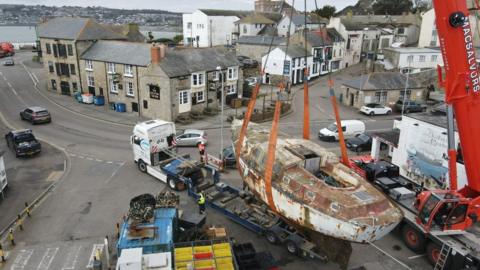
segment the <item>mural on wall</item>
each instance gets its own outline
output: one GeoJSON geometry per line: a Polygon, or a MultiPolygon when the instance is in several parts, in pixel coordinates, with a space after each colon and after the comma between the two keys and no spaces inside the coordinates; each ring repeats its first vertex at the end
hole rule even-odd
{"type": "Polygon", "coordinates": [[[420,127],[415,132],[411,132],[410,135],[415,137],[407,147],[407,154],[406,161],[402,167],[406,172],[406,176],[419,184],[423,184],[425,187],[435,189],[448,187],[448,159],[446,158],[447,144],[447,136],[430,128],[426,127],[422,128],[420,127]]]}

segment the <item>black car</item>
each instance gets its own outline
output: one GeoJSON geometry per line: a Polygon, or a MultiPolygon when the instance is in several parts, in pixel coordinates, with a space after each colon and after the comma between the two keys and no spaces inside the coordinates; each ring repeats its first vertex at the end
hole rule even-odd
{"type": "Polygon", "coordinates": [[[38,142],[30,129],[21,130],[11,131],[4,136],[7,142],[7,146],[12,149],[15,153],[16,157],[25,156],[30,156],[41,152],[41,146],[40,142],[38,142]]]}
{"type": "Polygon", "coordinates": [[[360,134],[353,138],[348,139],[346,144],[347,148],[353,151],[358,152],[369,150],[371,149],[372,143],[372,137],[365,133],[361,134],[360,134]]]}
{"type": "Polygon", "coordinates": [[[31,122],[32,124],[45,123],[50,123],[51,121],[51,116],[49,112],[44,108],[40,107],[28,107],[20,113],[20,117],[22,120],[26,120],[31,122]]]}
{"type": "Polygon", "coordinates": [[[398,100],[395,104],[395,110],[398,112],[402,112],[402,107],[404,113],[417,112],[424,112],[427,110],[427,106],[424,104],[419,103],[414,101],[408,100],[405,103],[405,105],[403,105],[403,101],[402,100],[398,100]]]}
{"type": "Polygon", "coordinates": [[[233,146],[230,146],[223,149],[223,156],[225,167],[232,167],[236,166],[236,160],[233,149],[233,146]]]}

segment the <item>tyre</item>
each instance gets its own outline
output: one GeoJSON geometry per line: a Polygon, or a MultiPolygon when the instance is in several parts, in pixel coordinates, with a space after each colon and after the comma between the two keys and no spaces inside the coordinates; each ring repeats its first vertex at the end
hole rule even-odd
{"type": "Polygon", "coordinates": [[[272,244],[277,244],[278,242],[278,238],[275,233],[269,230],[270,231],[266,231],[265,236],[268,242],[270,242],[272,244]]]}
{"type": "Polygon", "coordinates": [[[427,108],[421,108],[423,109],[420,111],[425,112],[427,111],[427,108]]]}
{"type": "Polygon", "coordinates": [[[20,113],[20,117],[22,121],[26,119],[24,118],[22,113],[20,113]]]}
{"type": "Polygon", "coordinates": [[[355,148],[355,152],[357,152],[357,153],[362,151],[362,147],[358,146],[355,148]]]}
{"type": "Polygon", "coordinates": [[[389,109],[386,113],[386,115],[388,115],[392,114],[392,111],[390,110],[389,109]]]}
{"type": "Polygon", "coordinates": [[[426,240],[422,234],[411,226],[407,224],[402,227],[402,238],[406,246],[411,250],[417,253],[421,253],[424,252],[425,248],[426,240]]]}
{"type": "Polygon", "coordinates": [[[441,248],[440,246],[433,242],[429,242],[427,245],[426,250],[426,254],[429,261],[433,266],[436,264],[441,252],[441,248]]]}
{"type": "Polygon", "coordinates": [[[368,114],[371,116],[375,115],[375,114],[373,111],[368,114]]]}
{"type": "Polygon", "coordinates": [[[285,244],[288,252],[292,254],[297,255],[298,253],[298,248],[297,244],[293,241],[291,240],[287,240],[285,244]]]}
{"type": "Polygon", "coordinates": [[[174,190],[178,190],[178,187],[177,182],[174,178],[170,177],[167,177],[167,185],[168,185],[170,189],[174,190]]]}
{"type": "Polygon", "coordinates": [[[147,165],[143,160],[139,160],[137,166],[138,164],[138,168],[141,172],[146,173],[147,171],[147,165]]]}

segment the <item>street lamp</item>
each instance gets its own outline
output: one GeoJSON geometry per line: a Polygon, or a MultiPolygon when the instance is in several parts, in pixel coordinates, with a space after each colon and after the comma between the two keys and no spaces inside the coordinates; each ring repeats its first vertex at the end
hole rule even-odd
{"type": "Polygon", "coordinates": [[[410,69],[412,60],[409,60],[407,57],[408,67],[406,77],[405,87],[404,92],[402,103],[402,107],[401,114],[403,117],[405,105],[408,88],[409,80],[409,75],[411,71],[410,69]]]}
{"type": "Polygon", "coordinates": [[[220,154],[219,156],[221,161],[223,162],[223,136],[224,116],[224,80],[221,66],[217,66],[216,70],[218,71],[219,78],[221,81],[221,120],[220,136],[221,134],[220,143],[220,154]]]}

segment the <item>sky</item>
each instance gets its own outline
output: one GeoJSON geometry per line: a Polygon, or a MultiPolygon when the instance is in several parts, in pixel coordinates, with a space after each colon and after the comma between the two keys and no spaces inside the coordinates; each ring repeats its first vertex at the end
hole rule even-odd
{"type": "MultiPolygon", "coordinates": [[[[197,9],[203,8],[218,9],[228,9],[249,10],[253,10],[254,6],[254,0],[0,0],[0,4],[20,4],[31,5],[64,6],[102,6],[114,8],[133,9],[158,9],[179,12],[191,12],[197,9]]],[[[358,0],[337,0],[333,1],[329,0],[316,0],[319,7],[327,4],[336,6],[337,10],[341,10],[346,6],[355,4],[358,0]]],[[[304,10],[304,0],[295,0],[295,7],[299,10],[304,10]]],[[[315,8],[315,0],[307,0],[307,9],[310,10],[315,8]]],[[[293,0],[287,0],[288,4],[292,4],[293,0]]]]}

